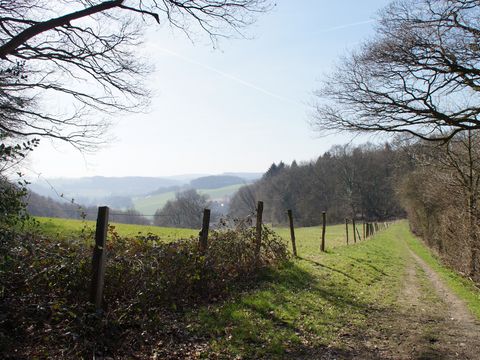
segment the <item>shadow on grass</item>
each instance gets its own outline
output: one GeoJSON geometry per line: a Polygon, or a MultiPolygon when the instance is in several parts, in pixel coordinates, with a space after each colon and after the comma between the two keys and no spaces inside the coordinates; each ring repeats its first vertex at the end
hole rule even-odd
{"type": "Polygon", "coordinates": [[[308,259],[304,259],[309,263],[336,274],[332,277],[321,271],[317,276],[295,264],[291,263],[278,270],[267,271],[263,276],[258,288],[218,307],[201,309],[197,314],[197,336],[210,337],[210,343],[214,345],[211,351],[223,353],[228,359],[237,356],[244,358],[293,358],[297,359],[323,358],[321,354],[331,355],[338,358],[351,358],[359,355],[362,350],[357,348],[349,350],[325,346],[335,337],[341,328],[350,326],[352,319],[364,318],[371,313],[373,305],[358,298],[355,288],[359,280],[340,270],[308,259]],[[338,279],[346,276],[348,285],[338,279]]]}
{"type": "Polygon", "coordinates": [[[349,256],[346,256],[350,259],[356,262],[361,265],[366,266],[367,266],[380,274],[386,276],[388,276],[388,274],[384,272],[384,271],[373,265],[367,260],[365,259],[357,258],[349,256]]]}
{"type": "Polygon", "coordinates": [[[328,266],[324,264],[322,264],[311,259],[303,257],[298,257],[298,259],[308,262],[314,265],[315,266],[321,267],[328,270],[338,273],[358,283],[360,282],[359,280],[347,273],[343,271],[328,266]]]}

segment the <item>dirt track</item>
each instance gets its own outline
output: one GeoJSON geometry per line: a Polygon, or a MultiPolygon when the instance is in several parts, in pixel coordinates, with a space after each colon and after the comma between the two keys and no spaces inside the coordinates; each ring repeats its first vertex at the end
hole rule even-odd
{"type": "Polygon", "coordinates": [[[344,358],[368,359],[480,359],[480,324],[470,312],[463,301],[458,298],[445,284],[441,278],[420,258],[409,250],[410,257],[407,266],[403,288],[399,295],[397,303],[397,311],[373,313],[369,321],[369,329],[363,334],[356,337],[349,347],[357,349],[356,353],[350,354],[344,358]]]}

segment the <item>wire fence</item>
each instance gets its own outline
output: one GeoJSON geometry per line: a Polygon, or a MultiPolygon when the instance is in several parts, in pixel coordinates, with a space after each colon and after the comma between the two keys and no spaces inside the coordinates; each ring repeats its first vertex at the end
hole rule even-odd
{"type": "MultiPolygon", "coordinates": [[[[133,213],[129,213],[127,209],[125,212],[110,212],[110,216],[122,216],[143,217],[173,217],[176,215],[166,214],[151,214],[133,213]]],[[[92,211],[77,210],[65,209],[63,212],[71,214],[85,215],[90,216],[97,216],[97,212],[92,210],[92,211]]],[[[95,209],[97,208],[96,206],[95,209]]]]}
{"type": "MultiPolygon", "coordinates": [[[[61,209],[62,213],[65,213],[69,215],[75,215],[79,218],[92,217],[97,217],[97,206],[92,205],[88,206],[80,204],[75,201],[73,195],[72,197],[66,196],[64,192],[57,190],[53,184],[40,173],[28,167],[22,166],[26,169],[37,176],[37,178],[45,182],[58,199],[68,204],[79,207],[76,209],[61,209]]],[[[158,213],[150,214],[145,214],[137,212],[137,210],[133,209],[128,209],[121,212],[110,212],[110,216],[114,216],[133,217],[137,217],[154,218],[172,218],[176,215],[168,214],[162,214],[158,213]]]]}

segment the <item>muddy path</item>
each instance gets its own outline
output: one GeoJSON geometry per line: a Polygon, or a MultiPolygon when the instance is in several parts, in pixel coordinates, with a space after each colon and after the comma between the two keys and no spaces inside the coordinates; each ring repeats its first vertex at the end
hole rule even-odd
{"type": "Polygon", "coordinates": [[[350,348],[357,349],[357,353],[350,358],[362,359],[480,359],[480,323],[468,309],[463,301],[456,296],[432,268],[408,248],[408,258],[405,278],[395,306],[396,310],[374,313],[368,321],[368,329],[362,334],[358,334],[350,348]]]}

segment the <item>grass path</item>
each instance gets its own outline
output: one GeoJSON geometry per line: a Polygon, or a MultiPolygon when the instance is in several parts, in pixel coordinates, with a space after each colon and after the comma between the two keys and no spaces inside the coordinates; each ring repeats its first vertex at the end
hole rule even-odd
{"type": "MultiPolygon", "coordinates": [[[[474,359],[476,355],[473,351],[480,348],[477,336],[479,328],[471,311],[464,306],[462,316],[458,315],[463,303],[450,289],[433,268],[412,251],[425,250],[409,232],[406,222],[400,222],[369,240],[349,246],[331,248],[327,254],[322,254],[315,248],[305,247],[301,258],[286,267],[266,274],[260,286],[237,296],[224,303],[211,305],[188,313],[183,320],[188,331],[169,335],[171,340],[157,349],[157,358],[167,358],[173,349],[184,358],[237,359],[446,359],[453,358],[474,359]],[[447,298],[456,299],[459,308],[455,308],[447,298]],[[163,354],[162,349],[169,349],[163,354]]],[[[480,304],[480,293],[472,288],[464,288],[475,300],[472,309],[480,304]]],[[[457,279],[455,284],[461,288],[467,286],[457,279]]]]}

